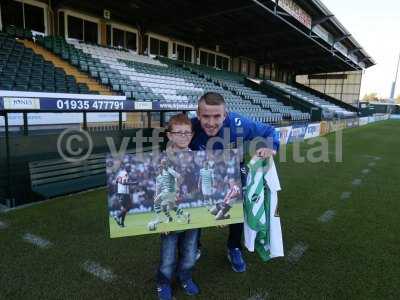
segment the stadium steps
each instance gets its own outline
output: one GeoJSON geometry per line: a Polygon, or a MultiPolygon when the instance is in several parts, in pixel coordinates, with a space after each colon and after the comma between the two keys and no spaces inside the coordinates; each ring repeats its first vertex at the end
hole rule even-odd
{"type": "MultiPolygon", "coordinates": [[[[280,123],[284,122],[284,117],[286,118],[290,117],[286,110],[283,114],[281,110],[273,110],[270,106],[262,105],[262,103],[257,101],[261,97],[266,98],[266,96],[261,94],[256,95],[258,99],[253,99],[253,97],[246,92],[250,92],[252,94],[259,93],[247,87],[243,83],[245,78],[243,75],[227,71],[218,70],[205,66],[188,63],[182,63],[184,64],[176,63],[182,68],[193,74],[197,74],[198,77],[211,83],[216,88],[223,90],[223,96],[228,99],[227,104],[228,102],[229,109],[249,116],[257,121],[271,123],[280,123]],[[229,98],[235,98],[234,103],[230,103],[229,98]],[[237,88],[233,88],[234,85],[237,88]]],[[[275,99],[265,99],[276,104],[276,106],[282,107],[281,104],[277,103],[275,99]]],[[[304,120],[306,119],[304,114],[304,120]]]]}
{"type": "Polygon", "coordinates": [[[354,106],[328,95],[320,92],[305,85],[301,84],[297,82],[293,82],[293,86],[310,94],[321,98],[327,101],[331,102],[331,103],[351,112],[356,112],[357,108],[354,106]]]}
{"type": "Polygon", "coordinates": [[[327,100],[325,96],[321,97],[315,95],[295,85],[291,85],[286,83],[268,80],[264,80],[262,84],[267,88],[284,94],[288,97],[293,98],[298,100],[315,106],[322,110],[322,115],[323,119],[346,118],[352,118],[356,117],[356,109],[352,106],[349,111],[348,107],[344,108],[327,100]]]}
{"type": "Polygon", "coordinates": [[[90,91],[97,92],[102,95],[115,95],[108,88],[103,86],[93,79],[86,74],[81,72],[77,69],[66,62],[59,57],[47,50],[41,46],[31,41],[27,40],[20,40],[20,42],[24,44],[25,47],[30,48],[37,54],[41,55],[47,60],[51,61],[55,65],[53,66],[59,67],[63,69],[67,75],[70,75],[75,77],[77,83],[81,83],[87,85],[90,91]]]}

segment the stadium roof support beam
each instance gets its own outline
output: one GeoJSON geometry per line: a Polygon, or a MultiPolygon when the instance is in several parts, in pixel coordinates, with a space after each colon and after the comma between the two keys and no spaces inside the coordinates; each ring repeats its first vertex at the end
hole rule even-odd
{"type": "Polygon", "coordinates": [[[345,34],[335,39],[332,45],[333,46],[337,43],[338,43],[350,37],[352,35],[350,34],[345,34]]]}
{"type": "MultiPolygon", "coordinates": [[[[321,0],[308,0],[320,10],[322,14],[323,14],[329,15],[333,13],[323,4],[321,0]]],[[[348,33],[347,29],[342,25],[336,17],[333,17],[330,21],[335,27],[343,33],[348,33]]],[[[360,51],[363,56],[369,56],[370,65],[375,65],[375,61],[372,59],[364,49],[360,51]]],[[[352,44],[353,43],[355,47],[359,47],[360,46],[358,42],[352,37],[348,38],[352,44]]]]}
{"type": "MultiPolygon", "coordinates": [[[[303,25],[292,16],[288,16],[283,4],[284,0],[275,1],[265,0],[250,1],[246,0],[198,1],[174,0],[167,1],[157,0],[130,0],[123,6],[121,1],[99,0],[94,4],[89,1],[69,0],[52,0],[52,6],[64,6],[68,2],[68,8],[75,11],[90,12],[95,16],[103,16],[103,6],[110,10],[116,21],[135,27],[144,27],[146,32],[160,35],[195,46],[213,50],[218,45],[221,53],[243,56],[261,63],[264,58],[264,49],[275,51],[279,49],[285,50],[291,48],[291,55],[288,60],[292,57],[324,54],[330,58],[334,52],[335,57],[331,60],[344,70],[353,70],[353,66],[348,63],[347,58],[348,50],[342,51],[339,47],[332,47],[332,42],[318,36],[314,31],[322,22],[325,29],[335,37],[350,33],[335,24],[336,19],[331,12],[321,9],[313,2],[318,0],[294,0],[315,20],[311,24],[303,25]],[[305,50],[300,52],[293,49],[303,45],[312,47],[316,45],[319,49],[305,50]],[[312,32],[312,25],[316,26],[312,32]],[[332,50],[337,48],[341,51],[332,50]]],[[[351,43],[354,39],[350,38],[343,43],[347,50],[362,46],[351,43]]],[[[354,54],[359,58],[364,57],[364,50],[354,54]]],[[[367,68],[372,62],[367,61],[365,65],[367,68]]]]}
{"type": "Polygon", "coordinates": [[[283,11],[278,11],[279,3],[280,0],[276,0],[275,3],[274,10],[274,14],[287,17],[291,17],[293,16],[288,13],[283,11]]]}
{"type": "Polygon", "coordinates": [[[366,57],[365,57],[359,60],[361,62],[363,62],[371,59],[372,58],[368,56],[366,57]]]}
{"type": "Polygon", "coordinates": [[[358,52],[362,50],[362,48],[358,47],[353,49],[352,49],[348,51],[348,54],[351,55],[358,52]]]}
{"type": "Polygon", "coordinates": [[[312,28],[325,22],[333,18],[335,16],[332,14],[330,15],[328,15],[312,21],[312,28]]]}
{"type": "MultiPolygon", "coordinates": [[[[332,48],[330,49],[309,35],[309,33],[306,33],[281,16],[278,14],[276,14],[276,7],[278,4],[278,0],[276,3],[275,9],[273,10],[268,7],[264,4],[257,0],[251,0],[266,11],[270,13],[275,15],[278,18],[296,31],[305,37],[311,40],[322,48],[326,51],[332,53],[332,49],[334,44],[332,44],[332,48]]],[[[353,65],[349,63],[343,58],[339,56],[335,56],[344,63],[349,66],[353,69],[355,69],[353,65]]],[[[344,37],[348,39],[348,36],[344,37]]],[[[337,42],[339,41],[335,41],[335,43],[337,42]]]]}

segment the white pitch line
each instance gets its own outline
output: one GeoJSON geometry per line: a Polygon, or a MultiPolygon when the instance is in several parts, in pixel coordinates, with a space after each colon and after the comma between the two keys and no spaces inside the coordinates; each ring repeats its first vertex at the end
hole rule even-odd
{"type": "Polygon", "coordinates": [[[30,233],[27,233],[22,236],[23,240],[36,246],[43,249],[50,247],[52,244],[51,242],[41,237],[30,233]]]}
{"type": "Polygon", "coordinates": [[[3,229],[4,229],[8,228],[8,224],[2,221],[0,221],[0,230],[3,229]]]}
{"type": "Polygon", "coordinates": [[[115,276],[111,270],[103,267],[100,264],[93,261],[88,260],[83,263],[83,269],[89,273],[106,282],[110,282],[114,280],[116,276],[115,276]]]}
{"type": "Polygon", "coordinates": [[[370,173],[370,169],[363,169],[362,172],[362,174],[366,175],[366,174],[370,173]]]}
{"type": "Polygon", "coordinates": [[[341,195],[340,199],[346,199],[350,198],[351,194],[351,192],[343,192],[341,195]]]}
{"type": "Polygon", "coordinates": [[[308,245],[302,242],[300,242],[293,246],[292,248],[289,252],[287,256],[287,260],[291,263],[295,263],[299,261],[304,254],[307,249],[308,249],[308,245]]]}
{"type": "Polygon", "coordinates": [[[367,166],[372,167],[376,165],[376,162],[371,162],[367,164],[369,165],[367,166]]]}
{"type": "Polygon", "coordinates": [[[380,160],[383,158],[378,156],[364,155],[364,157],[370,158],[376,160],[380,160]]]}
{"type": "Polygon", "coordinates": [[[324,212],[318,219],[318,221],[322,222],[323,223],[327,223],[331,221],[334,217],[336,214],[337,213],[333,210],[328,210],[324,212]]]}
{"type": "Polygon", "coordinates": [[[269,294],[268,293],[268,292],[263,291],[260,293],[258,293],[246,299],[247,300],[263,300],[267,299],[269,294]]]}
{"type": "Polygon", "coordinates": [[[353,180],[352,183],[353,186],[357,186],[361,185],[362,181],[362,179],[359,179],[357,178],[353,180]]]}

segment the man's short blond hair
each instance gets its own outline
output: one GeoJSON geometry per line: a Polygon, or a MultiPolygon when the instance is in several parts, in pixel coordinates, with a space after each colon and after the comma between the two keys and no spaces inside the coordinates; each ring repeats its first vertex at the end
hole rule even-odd
{"type": "Polygon", "coordinates": [[[198,104],[202,103],[203,102],[208,105],[225,105],[226,103],[222,95],[218,93],[214,92],[208,92],[203,95],[200,98],[198,102],[198,104]]]}

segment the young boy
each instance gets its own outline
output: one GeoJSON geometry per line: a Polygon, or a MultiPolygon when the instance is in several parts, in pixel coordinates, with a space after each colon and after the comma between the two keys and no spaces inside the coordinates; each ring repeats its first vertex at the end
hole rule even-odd
{"type": "MultiPolygon", "coordinates": [[[[198,295],[199,289],[192,279],[191,272],[195,264],[196,260],[198,233],[199,229],[192,229],[179,232],[167,233],[161,235],[161,259],[157,276],[157,289],[159,300],[172,300],[172,295],[171,282],[174,275],[176,275],[179,282],[185,293],[189,295],[198,295]]],[[[193,136],[192,127],[191,122],[185,114],[178,114],[170,119],[167,131],[167,136],[169,140],[167,151],[176,152],[189,150],[188,146],[193,136]]]]}

